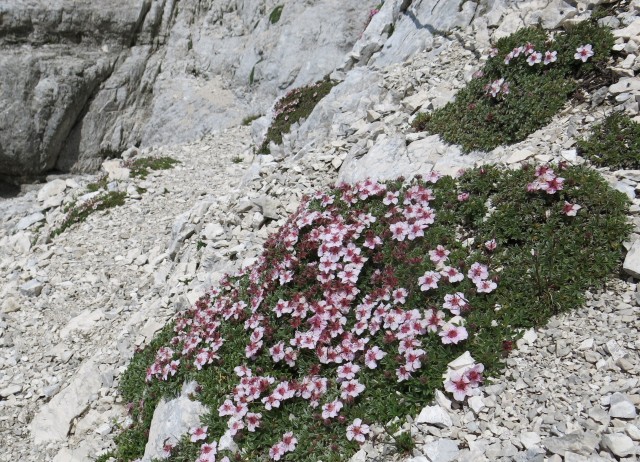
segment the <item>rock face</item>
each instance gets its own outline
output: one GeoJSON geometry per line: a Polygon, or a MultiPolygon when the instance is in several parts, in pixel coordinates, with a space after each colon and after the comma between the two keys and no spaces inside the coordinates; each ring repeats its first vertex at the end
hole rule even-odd
{"type": "Polygon", "coordinates": [[[268,16],[278,4],[265,0],[236,0],[224,2],[208,0],[111,0],[107,2],[24,0],[0,3],[0,123],[0,176],[13,179],[41,174],[52,169],[77,172],[96,170],[105,158],[116,156],[129,146],[182,142],[199,138],[208,132],[238,123],[244,116],[266,112],[274,98],[289,88],[313,82],[332,71],[342,60],[365,27],[368,8],[357,1],[321,0],[312,5],[291,0],[278,2],[284,6],[280,19],[273,24],[268,16]]]}

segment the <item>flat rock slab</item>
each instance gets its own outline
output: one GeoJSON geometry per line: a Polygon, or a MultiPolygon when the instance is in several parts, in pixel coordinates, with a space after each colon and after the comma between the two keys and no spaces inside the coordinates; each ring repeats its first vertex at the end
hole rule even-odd
{"type": "Polygon", "coordinates": [[[95,363],[89,361],[82,365],[69,385],[59,393],[36,414],[30,426],[30,430],[35,444],[66,440],[73,420],[85,411],[92,400],[98,393],[102,385],[99,369],[95,363]]]}

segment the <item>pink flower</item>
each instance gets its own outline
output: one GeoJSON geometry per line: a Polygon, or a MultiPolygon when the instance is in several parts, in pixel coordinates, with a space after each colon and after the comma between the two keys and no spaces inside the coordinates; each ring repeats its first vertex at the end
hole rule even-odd
{"type": "Polygon", "coordinates": [[[327,419],[336,417],[339,413],[343,406],[342,402],[338,400],[335,400],[322,406],[322,418],[327,419]]]}
{"type": "Polygon", "coordinates": [[[492,251],[496,249],[497,245],[497,243],[495,239],[491,239],[491,240],[485,242],[484,244],[486,249],[491,252],[492,251]]]}
{"type": "Polygon", "coordinates": [[[271,447],[269,451],[269,456],[270,456],[272,460],[278,461],[286,452],[284,446],[282,442],[278,442],[278,443],[271,447]]]}
{"type": "Polygon", "coordinates": [[[452,314],[456,315],[460,315],[462,308],[466,307],[468,302],[465,298],[463,293],[459,292],[453,294],[445,294],[443,308],[448,309],[452,314]]]}
{"type": "Polygon", "coordinates": [[[535,53],[535,46],[531,43],[529,42],[528,41],[524,47],[524,52],[526,55],[530,55],[534,53],[535,53]]]}
{"type": "Polygon", "coordinates": [[[261,413],[247,413],[245,417],[245,418],[247,424],[247,428],[249,432],[255,432],[256,428],[260,427],[262,415],[261,413]]]}
{"type": "Polygon", "coordinates": [[[446,250],[442,245],[438,245],[435,250],[433,250],[429,251],[430,258],[432,262],[436,264],[441,263],[447,260],[448,260],[448,256],[450,253],[450,251],[446,250]]]}
{"type": "Polygon", "coordinates": [[[578,210],[582,208],[581,206],[577,204],[573,204],[566,201],[565,201],[562,212],[568,216],[576,216],[578,210]]]}
{"type": "Polygon", "coordinates": [[[426,271],[424,275],[417,279],[420,286],[421,291],[427,291],[431,289],[438,289],[438,282],[442,276],[438,272],[430,271],[426,271]]]}
{"type": "Polygon", "coordinates": [[[509,82],[505,82],[502,84],[501,91],[503,95],[506,95],[510,93],[510,86],[509,82]]]}
{"type": "Polygon", "coordinates": [[[368,350],[365,354],[365,365],[370,369],[375,369],[377,366],[377,361],[383,359],[386,354],[385,352],[381,350],[378,346],[374,346],[368,350]]]}
{"type": "Polygon", "coordinates": [[[391,229],[393,239],[400,241],[404,241],[408,233],[408,227],[406,222],[401,221],[390,225],[390,231],[391,229]]]}
{"type": "Polygon", "coordinates": [[[341,383],[341,399],[346,400],[349,398],[354,398],[358,396],[361,392],[365,390],[365,386],[356,380],[352,380],[341,383]]]}
{"type": "Polygon", "coordinates": [[[216,458],[217,450],[217,442],[211,443],[205,443],[201,445],[199,459],[198,457],[197,462],[215,462],[216,458]]]}
{"type": "Polygon", "coordinates": [[[497,287],[497,285],[495,282],[488,280],[477,280],[479,281],[474,281],[476,285],[478,294],[479,293],[490,293],[494,291],[497,287]]]}
{"type": "Polygon", "coordinates": [[[383,200],[383,204],[388,205],[394,204],[394,205],[398,203],[398,200],[399,192],[397,192],[387,191],[387,192],[383,200]]]}
{"type": "Polygon", "coordinates": [[[290,452],[294,451],[298,442],[296,437],[294,436],[293,432],[288,432],[283,435],[282,439],[282,443],[284,447],[285,451],[290,452]]]}
{"type": "Polygon", "coordinates": [[[459,202],[463,202],[468,200],[470,196],[470,194],[466,192],[462,192],[464,193],[460,193],[457,197],[457,199],[459,202]]]}
{"type": "Polygon", "coordinates": [[[350,441],[354,440],[360,443],[364,443],[365,437],[370,431],[369,426],[365,424],[363,424],[361,419],[358,418],[354,420],[352,424],[347,427],[347,439],[350,441]]]}
{"type": "Polygon", "coordinates": [[[441,340],[443,344],[456,344],[463,340],[468,339],[468,334],[466,330],[463,326],[457,326],[450,323],[445,323],[439,335],[441,336],[441,340]]]}
{"type": "Polygon", "coordinates": [[[449,380],[445,381],[445,390],[453,394],[454,398],[458,401],[462,401],[468,396],[472,396],[473,392],[472,387],[469,381],[462,373],[458,372],[452,372],[449,380]]]}
{"type": "Polygon", "coordinates": [[[190,437],[190,441],[193,442],[197,442],[197,441],[205,439],[207,436],[207,432],[208,426],[203,426],[205,427],[196,427],[189,430],[190,437]]]}
{"type": "Polygon", "coordinates": [[[544,55],[543,64],[546,65],[557,61],[557,51],[546,51],[544,55]]]}
{"type": "Polygon", "coordinates": [[[586,44],[576,48],[576,52],[574,56],[575,60],[581,60],[582,62],[586,62],[590,57],[594,55],[594,52],[591,44],[586,44]]]}
{"type": "Polygon", "coordinates": [[[427,330],[431,332],[437,332],[438,328],[444,324],[444,319],[445,315],[444,312],[431,309],[432,310],[427,310],[425,314],[425,318],[427,326],[427,330]]]}
{"type": "Polygon", "coordinates": [[[512,51],[505,56],[504,63],[506,65],[508,65],[513,58],[515,57],[512,51]]]}
{"type": "Polygon", "coordinates": [[[453,283],[461,281],[464,279],[464,275],[461,273],[455,268],[449,266],[445,266],[440,272],[440,273],[443,277],[447,278],[450,283],[453,283]]]}
{"type": "Polygon", "coordinates": [[[476,280],[483,280],[488,278],[489,274],[487,266],[482,264],[478,262],[474,262],[471,266],[468,272],[467,276],[476,283],[476,280]]]}
{"type": "Polygon", "coordinates": [[[542,53],[533,51],[527,58],[527,62],[531,67],[535,64],[540,63],[542,60],[542,53]]]}
{"type": "Polygon", "coordinates": [[[406,302],[406,298],[408,294],[407,290],[403,288],[395,289],[392,293],[393,302],[397,304],[403,304],[406,302]]]}
{"type": "Polygon", "coordinates": [[[407,367],[404,365],[396,369],[396,375],[398,378],[398,382],[409,380],[412,376],[410,371],[408,371],[407,367]]]}
{"type": "Polygon", "coordinates": [[[467,368],[464,372],[464,376],[472,387],[478,387],[483,380],[482,374],[484,370],[484,364],[475,364],[473,367],[467,368]]]}
{"type": "Polygon", "coordinates": [[[350,362],[338,367],[337,372],[338,379],[349,380],[353,379],[360,369],[360,367],[350,362]]]}
{"type": "Polygon", "coordinates": [[[497,48],[494,47],[489,49],[489,56],[493,58],[494,57],[498,55],[499,51],[497,48]]]}

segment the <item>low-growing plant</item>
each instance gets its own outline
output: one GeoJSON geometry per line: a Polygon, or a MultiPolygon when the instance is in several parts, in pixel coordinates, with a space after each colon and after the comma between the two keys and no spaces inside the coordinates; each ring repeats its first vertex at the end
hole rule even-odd
{"type": "Polygon", "coordinates": [[[500,145],[511,144],[523,140],[531,133],[549,123],[552,117],[557,114],[574,92],[583,86],[591,88],[607,76],[606,65],[610,56],[613,39],[611,32],[591,21],[585,21],[569,27],[551,38],[542,28],[527,28],[499,40],[490,51],[490,57],[482,69],[476,73],[470,83],[457,94],[454,101],[430,114],[428,118],[419,117],[414,120],[414,128],[440,134],[445,141],[461,145],[466,152],[475,149],[490,150],[500,145]]]}
{"type": "Polygon", "coordinates": [[[94,192],[98,191],[102,189],[107,189],[108,179],[108,175],[102,175],[96,182],[90,183],[87,186],[87,190],[90,192],[94,192]]]}
{"type": "Polygon", "coordinates": [[[290,127],[295,123],[309,116],[319,101],[327,95],[336,83],[327,77],[326,78],[313,84],[307,86],[294,89],[290,91],[276,103],[274,118],[271,125],[268,130],[265,138],[259,150],[259,154],[267,154],[270,152],[269,147],[269,143],[273,141],[277,145],[282,143],[282,136],[290,131],[290,127]]]}
{"type": "Polygon", "coordinates": [[[137,158],[124,162],[124,166],[130,169],[130,177],[137,178],[145,179],[149,173],[150,170],[161,170],[170,169],[181,162],[170,157],[146,157],[144,158],[137,158]]]}
{"type": "Polygon", "coordinates": [[[269,20],[271,24],[275,24],[280,20],[281,16],[284,6],[282,5],[277,5],[272,11],[269,16],[269,20]]]}
{"type": "MultiPolygon", "coordinates": [[[[502,366],[502,359],[522,330],[545,322],[551,315],[582,305],[584,290],[600,285],[619,265],[629,227],[626,221],[626,196],[612,189],[591,169],[561,165],[507,171],[487,167],[471,170],[456,179],[432,173],[426,177],[382,183],[368,180],[308,197],[275,235],[270,236],[257,263],[238,276],[230,276],[162,330],[149,347],[136,353],[120,384],[123,398],[129,403],[133,425],[118,436],[117,460],[132,460],[142,455],[153,411],[161,398],[175,396],[184,384],[191,383],[191,394],[212,411],[180,441],[168,439],[165,449],[170,461],[237,459],[230,452],[217,449],[217,441],[225,432],[241,446],[237,460],[346,461],[368,437],[371,425],[418,412],[442,386],[458,401],[475,394],[485,374],[495,374],[502,366]],[[476,362],[460,370],[447,371],[447,364],[468,350],[476,362]]],[[[401,448],[411,446],[402,436],[401,448]]]]}
{"type": "Polygon", "coordinates": [[[66,215],[60,226],[55,229],[51,233],[52,237],[59,235],[67,229],[77,223],[85,221],[88,216],[97,211],[106,210],[115,207],[123,205],[126,197],[126,192],[111,191],[99,195],[88,200],[80,204],[71,204],[65,208],[66,215]]]}
{"type": "Polygon", "coordinates": [[[615,112],[606,117],[602,123],[594,127],[589,138],[578,141],[578,153],[587,159],[593,164],[599,167],[609,167],[613,169],[640,169],[640,124],[634,121],[627,115],[621,112],[615,112]]]}
{"type": "Polygon", "coordinates": [[[241,156],[235,156],[231,158],[232,163],[238,164],[239,163],[243,162],[244,158],[241,156]]]}
{"type": "Polygon", "coordinates": [[[261,117],[261,115],[257,114],[249,116],[248,116],[243,119],[242,121],[242,125],[244,126],[248,126],[254,121],[261,117]]]}

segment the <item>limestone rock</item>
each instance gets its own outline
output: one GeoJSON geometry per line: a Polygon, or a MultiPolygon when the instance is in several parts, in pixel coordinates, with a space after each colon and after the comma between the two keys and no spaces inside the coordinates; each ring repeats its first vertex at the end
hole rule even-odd
{"type": "Polygon", "coordinates": [[[69,432],[72,421],[86,410],[90,402],[97,397],[98,392],[102,385],[100,378],[100,371],[93,362],[89,361],[82,365],[69,385],[61,391],[48,403],[44,405],[34,417],[30,425],[31,433],[35,443],[39,444],[54,441],[63,441],[69,432]]]}
{"type": "Polygon", "coordinates": [[[635,453],[634,444],[630,437],[626,435],[618,433],[611,434],[607,434],[603,436],[601,442],[603,446],[613,453],[616,457],[625,457],[634,453],[635,453]]]}
{"type": "Polygon", "coordinates": [[[640,239],[634,242],[632,246],[629,250],[625,258],[623,265],[623,270],[630,275],[637,279],[640,279],[640,239]]]}
{"type": "Polygon", "coordinates": [[[424,408],[420,413],[415,422],[418,424],[423,423],[433,425],[439,427],[451,427],[452,421],[450,416],[447,411],[438,405],[434,406],[428,406],[424,408]]]}
{"type": "Polygon", "coordinates": [[[610,401],[609,416],[613,418],[632,419],[636,417],[637,413],[635,407],[633,403],[628,397],[621,393],[617,392],[611,396],[610,401]]]}
{"type": "Polygon", "coordinates": [[[192,401],[185,392],[188,384],[186,383],[180,396],[170,401],[162,400],[155,409],[150,428],[148,441],[142,461],[149,462],[153,459],[161,457],[163,444],[167,441],[175,443],[191,428],[200,425],[200,417],[207,413],[207,408],[197,401],[192,401]]]}

